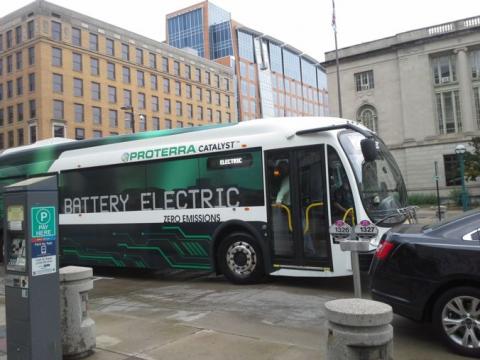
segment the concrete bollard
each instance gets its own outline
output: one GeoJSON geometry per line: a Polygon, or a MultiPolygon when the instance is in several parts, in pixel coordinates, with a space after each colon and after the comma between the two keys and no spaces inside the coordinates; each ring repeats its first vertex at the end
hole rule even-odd
{"type": "Polygon", "coordinates": [[[72,358],[77,359],[88,356],[92,353],[96,344],[95,323],[89,316],[88,311],[88,291],[93,289],[93,273],[92,268],[73,266],[68,266],[60,269],[61,316],[62,334],[62,346],[64,359],[72,358]]]}
{"type": "Polygon", "coordinates": [[[393,359],[393,328],[390,324],[393,318],[393,314],[391,306],[380,302],[370,300],[354,298],[356,299],[341,299],[330,301],[325,304],[328,330],[327,349],[327,360],[336,360],[340,359],[345,360],[389,360],[393,359]]]}

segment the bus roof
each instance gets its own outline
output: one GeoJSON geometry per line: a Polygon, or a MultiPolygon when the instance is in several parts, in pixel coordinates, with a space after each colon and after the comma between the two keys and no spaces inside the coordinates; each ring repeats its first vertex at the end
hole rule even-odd
{"type": "Polygon", "coordinates": [[[125,143],[145,144],[154,141],[157,145],[178,143],[192,141],[220,141],[224,138],[239,136],[239,137],[264,134],[284,139],[294,136],[297,131],[317,128],[321,126],[334,126],[346,124],[354,124],[368,131],[368,129],[353,121],[330,117],[287,117],[285,118],[272,118],[251,120],[233,124],[227,124],[153,131],[124,135],[113,136],[97,139],[82,140],[78,141],[65,139],[59,140],[48,139],[34,144],[7,150],[0,154],[0,178],[23,175],[26,170],[26,175],[39,174],[47,171],[54,161],[58,159],[62,154],[69,154],[76,157],[99,152],[110,149],[126,149],[130,147],[125,143]],[[28,170],[14,169],[18,165],[36,163],[35,168],[28,170]],[[164,141],[158,142],[154,138],[164,138],[164,141]],[[92,147],[99,147],[98,150],[92,151],[92,147]]]}

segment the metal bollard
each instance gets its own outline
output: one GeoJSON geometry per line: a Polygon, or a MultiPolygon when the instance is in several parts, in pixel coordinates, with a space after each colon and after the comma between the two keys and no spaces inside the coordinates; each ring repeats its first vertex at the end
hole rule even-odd
{"type": "Polygon", "coordinates": [[[362,359],[389,360],[393,360],[393,328],[390,324],[393,318],[393,314],[391,306],[380,302],[370,300],[354,298],[356,299],[339,299],[327,302],[325,305],[328,329],[327,350],[327,360],[358,360],[362,359]]]}
{"type": "Polygon", "coordinates": [[[73,266],[68,266],[60,269],[61,316],[62,334],[62,345],[64,358],[82,358],[88,356],[93,353],[93,349],[96,345],[95,322],[89,317],[88,310],[88,291],[93,289],[93,273],[92,268],[73,266]]]}

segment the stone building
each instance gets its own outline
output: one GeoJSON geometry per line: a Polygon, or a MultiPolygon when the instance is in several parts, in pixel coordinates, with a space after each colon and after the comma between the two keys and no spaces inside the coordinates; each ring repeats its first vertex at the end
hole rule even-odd
{"type": "MultiPolygon", "coordinates": [[[[460,144],[467,146],[472,136],[480,136],[480,16],[401,33],[393,36],[344,48],[338,50],[340,66],[340,84],[343,107],[343,117],[357,120],[378,132],[392,151],[400,166],[410,193],[431,193],[435,192],[434,161],[438,163],[440,189],[443,197],[449,196],[452,189],[458,189],[461,181],[458,159],[454,149],[460,144]]],[[[335,50],[325,53],[324,65],[327,72],[330,112],[338,115],[338,106],[335,55],[335,50]]],[[[479,183],[467,183],[471,194],[480,194],[479,183]]]]}

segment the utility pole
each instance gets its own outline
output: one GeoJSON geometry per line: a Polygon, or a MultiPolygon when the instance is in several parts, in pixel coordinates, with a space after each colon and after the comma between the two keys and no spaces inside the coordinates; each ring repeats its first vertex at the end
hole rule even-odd
{"type": "Polygon", "coordinates": [[[335,2],[336,1],[332,0],[333,15],[332,16],[332,27],[334,31],[335,46],[336,64],[337,89],[338,95],[338,106],[339,118],[343,117],[341,94],[339,66],[338,48],[337,37],[336,21],[335,6],[335,2]]]}

